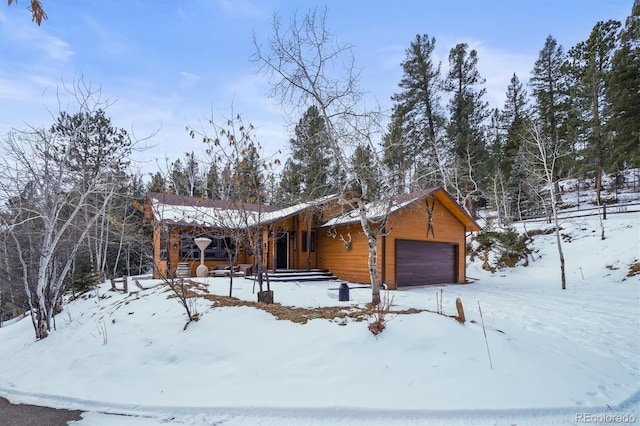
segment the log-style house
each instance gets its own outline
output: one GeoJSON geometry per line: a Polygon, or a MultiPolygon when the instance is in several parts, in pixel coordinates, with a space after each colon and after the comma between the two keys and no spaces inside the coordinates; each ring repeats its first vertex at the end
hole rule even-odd
{"type": "MultiPolygon", "coordinates": [[[[193,239],[197,237],[208,237],[213,241],[205,250],[205,264],[210,268],[232,264],[254,264],[254,254],[240,236],[245,232],[254,232],[259,239],[262,250],[262,263],[270,271],[316,269],[328,270],[341,280],[357,283],[369,283],[368,262],[368,242],[362,231],[359,216],[335,195],[285,208],[251,204],[235,205],[231,202],[156,193],[147,195],[146,211],[153,224],[154,264],[154,277],[175,276],[178,264],[188,265],[188,274],[195,276],[196,267],[200,264],[200,252],[193,239]]],[[[469,232],[479,231],[480,227],[443,188],[429,190],[393,197],[385,232],[378,237],[378,273],[382,283],[391,289],[406,286],[446,283],[464,283],[466,279],[466,237],[469,232]]],[[[372,212],[379,207],[371,205],[372,212]]]]}

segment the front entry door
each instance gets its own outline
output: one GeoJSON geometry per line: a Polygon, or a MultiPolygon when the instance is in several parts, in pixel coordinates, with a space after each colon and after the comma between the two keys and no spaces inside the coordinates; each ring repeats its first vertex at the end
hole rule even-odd
{"type": "Polygon", "coordinates": [[[286,232],[278,232],[276,240],[276,269],[288,269],[289,265],[289,234],[286,232]]]}

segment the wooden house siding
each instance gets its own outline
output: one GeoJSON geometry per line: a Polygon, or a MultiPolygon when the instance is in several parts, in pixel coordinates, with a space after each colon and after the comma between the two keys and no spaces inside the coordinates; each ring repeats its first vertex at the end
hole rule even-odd
{"type": "MultiPolygon", "coordinates": [[[[427,276],[434,265],[443,270],[424,280],[426,284],[445,279],[451,281],[464,282],[466,277],[466,259],[465,246],[466,232],[479,231],[479,227],[443,188],[436,188],[431,190],[394,197],[397,208],[389,217],[386,235],[380,235],[377,240],[378,255],[377,268],[380,281],[393,290],[398,286],[398,273],[401,278],[401,285],[414,285],[411,276],[427,276]],[[398,241],[402,251],[400,258],[402,264],[398,265],[398,241]],[[429,210],[428,206],[434,206],[430,216],[433,228],[429,227],[429,210]],[[454,272],[445,270],[450,262],[455,268],[454,272]],[[416,252],[416,259],[411,258],[412,252],[416,252]]],[[[345,215],[345,205],[339,204],[338,197],[322,199],[316,204],[296,206],[280,211],[271,207],[266,210],[276,213],[270,221],[262,222],[253,229],[262,234],[263,264],[269,270],[281,268],[297,269],[320,268],[329,270],[342,280],[359,283],[369,283],[368,259],[369,255],[367,239],[358,220],[345,215]],[[303,250],[303,241],[309,227],[315,236],[315,251],[308,251],[312,244],[308,241],[307,250],[303,250]],[[351,241],[347,249],[341,238],[351,241]],[[306,263],[309,252],[310,265],[306,263]]],[[[224,202],[154,194],[149,194],[147,201],[146,214],[154,220],[154,278],[175,276],[177,264],[186,262],[180,258],[180,234],[185,233],[218,233],[222,236],[225,232],[204,226],[197,227],[192,224],[192,216],[181,217],[174,215],[165,220],[152,211],[151,198],[160,203],[165,202],[168,207],[180,206],[228,208],[224,202]],[[166,257],[162,258],[161,247],[166,248],[166,257]]],[[[255,263],[247,248],[240,246],[236,263],[255,263]]],[[[219,265],[228,265],[228,260],[204,260],[209,268],[219,265]]],[[[189,260],[191,274],[194,275],[200,259],[189,260]]]]}
{"type": "Polygon", "coordinates": [[[386,252],[386,284],[391,288],[396,288],[397,263],[396,265],[397,256],[395,240],[406,240],[428,242],[449,243],[455,245],[456,255],[458,268],[457,273],[457,282],[464,283],[466,272],[465,243],[465,227],[439,200],[435,200],[432,219],[433,225],[433,233],[430,229],[427,237],[429,221],[425,200],[420,200],[391,216],[389,222],[389,227],[391,231],[387,237],[386,252]]]}
{"type": "MultiPolygon", "coordinates": [[[[368,241],[359,223],[340,226],[333,229],[321,228],[318,231],[318,264],[320,268],[327,269],[336,275],[339,279],[352,282],[365,283],[370,283],[368,267],[368,258],[369,254],[368,245],[368,241]],[[351,236],[351,243],[349,249],[345,248],[345,245],[340,238],[340,236],[348,240],[347,234],[351,236]],[[336,232],[335,238],[328,234],[330,233],[336,232]]],[[[381,269],[380,256],[379,256],[378,272],[380,275],[381,269]]],[[[380,253],[381,242],[379,237],[377,244],[380,253]]]]}
{"type": "MultiPolygon", "coordinates": [[[[432,215],[433,231],[427,236],[429,221],[425,199],[421,199],[391,214],[388,221],[388,235],[378,237],[378,271],[380,282],[386,284],[391,289],[397,289],[397,265],[396,240],[445,243],[453,245],[456,253],[455,260],[457,266],[456,281],[463,284],[466,275],[465,238],[465,226],[439,199],[429,198],[431,204],[435,202],[432,215]]],[[[327,227],[319,230],[319,266],[333,272],[339,279],[353,282],[370,283],[368,268],[368,243],[359,223],[353,223],[336,227],[332,231],[337,233],[336,239],[329,236],[327,227]],[[346,250],[338,235],[346,236],[348,232],[352,236],[351,250],[346,250]]]]}
{"type": "Polygon", "coordinates": [[[268,269],[273,270],[278,261],[276,253],[277,237],[279,233],[288,233],[288,269],[307,269],[307,253],[311,245],[316,249],[310,251],[309,259],[309,268],[322,268],[318,261],[318,232],[316,229],[320,219],[319,215],[308,212],[302,212],[288,218],[278,221],[269,227],[269,232],[265,232],[264,237],[264,241],[268,241],[265,245],[266,260],[265,264],[268,269]],[[315,234],[315,240],[313,243],[309,242],[305,250],[303,250],[303,238],[309,228],[309,223],[312,233],[312,239],[315,234]]]}

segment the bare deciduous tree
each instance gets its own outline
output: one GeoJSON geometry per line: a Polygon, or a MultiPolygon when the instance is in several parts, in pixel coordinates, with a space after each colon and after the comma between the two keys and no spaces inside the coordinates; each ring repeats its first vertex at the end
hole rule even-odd
{"type": "MultiPolygon", "coordinates": [[[[215,210],[210,213],[207,222],[214,224],[222,238],[229,238],[232,244],[227,248],[230,267],[237,258],[238,247],[246,247],[252,255],[259,287],[258,300],[268,303],[272,301],[272,294],[263,256],[264,237],[263,232],[266,209],[265,200],[269,198],[266,192],[265,181],[273,172],[274,166],[279,164],[279,158],[263,158],[261,145],[256,139],[254,126],[250,124],[246,125],[240,115],[233,116],[232,111],[232,118],[223,119],[224,125],[220,125],[213,115],[207,121],[207,125],[197,129],[187,125],[190,136],[202,138],[207,147],[206,152],[211,167],[221,168],[225,170],[221,179],[221,191],[225,196],[228,208],[215,210]]],[[[231,273],[229,294],[231,297],[233,284],[233,273],[231,273]]]]}
{"type": "MultiPolygon", "coordinates": [[[[91,182],[79,182],[73,171],[73,152],[78,146],[85,123],[79,122],[74,134],[63,134],[40,128],[33,127],[28,130],[11,132],[2,140],[0,160],[0,201],[3,205],[0,226],[6,234],[11,247],[9,251],[14,258],[13,264],[25,290],[37,339],[48,337],[54,313],[65,289],[65,279],[80,248],[86,245],[86,239],[93,226],[105,213],[115,192],[118,177],[114,175],[114,165],[106,161],[97,165],[91,182]]],[[[75,92],[71,93],[77,102],[79,111],[89,116],[103,107],[99,92],[82,85],[74,85],[75,92]]]]}
{"type": "Polygon", "coordinates": [[[363,93],[358,87],[359,74],[351,46],[339,43],[329,31],[326,24],[327,12],[323,10],[310,10],[301,20],[295,13],[286,26],[281,17],[275,13],[272,24],[272,31],[266,47],[262,46],[258,38],[254,35],[255,52],[252,59],[270,76],[273,96],[279,99],[282,106],[295,116],[300,116],[310,105],[315,105],[326,124],[326,138],[337,163],[347,175],[346,187],[342,188],[342,202],[348,204],[358,212],[363,233],[367,236],[369,250],[368,265],[372,289],[372,304],[380,304],[380,280],[378,275],[377,238],[384,233],[391,204],[389,197],[390,192],[384,188],[369,188],[367,176],[363,176],[352,163],[351,158],[357,147],[367,148],[374,157],[371,162],[376,167],[382,168],[381,156],[373,138],[382,133],[378,112],[366,110],[363,93]],[[381,209],[377,209],[373,221],[371,205],[372,201],[381,209]],[[372,197],[373,192],[386,195],[382,198],[372,197]],[[358,188],[358,194],[346,190],[352,188],[358,188]]]}
{"type": "Polygon", "coordinates": [[[560,264],[561,280],[562,289],[566,289],[565,259],[562,248],[562,242],[558,218],[558,203],[555,192],[556,190],[556,163],[563,154],[560,150],[560,145],[551,138],[545,138],[541,133],[536,125],[531,131],[531,136],[528,142],[533,146],[533,154],[538,166],[534,172],[540,173],[543,180],[550,193],[551,207],[551,211],[555,228],[555,233],[560,264]]]}

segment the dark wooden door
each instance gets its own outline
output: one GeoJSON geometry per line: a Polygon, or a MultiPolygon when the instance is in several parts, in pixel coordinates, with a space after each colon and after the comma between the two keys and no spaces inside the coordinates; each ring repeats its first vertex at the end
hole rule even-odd
{"type": "Polygon", "coordinates": [[[289,243],[288,245],[289,240],[288,233],[282,232],[277,233],[276,246],[276,269],[288,269],[289,243]]]}
{"type": "Polygon", "coordinates": [[[457,246],[453,244],[405,240],[396,240],[396,283],[398,287],[406,286],[432,284],[457,283],[457,246]]]}

